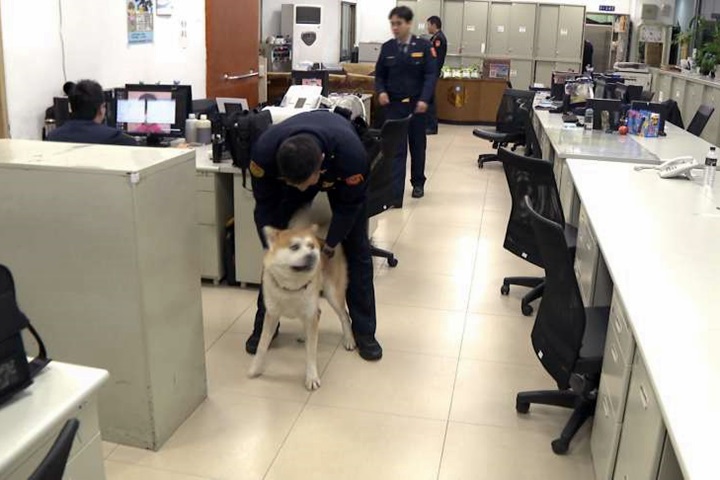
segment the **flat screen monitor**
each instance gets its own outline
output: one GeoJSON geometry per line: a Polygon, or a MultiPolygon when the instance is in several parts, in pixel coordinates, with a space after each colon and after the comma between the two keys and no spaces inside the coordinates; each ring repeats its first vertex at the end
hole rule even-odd
{"type": "Polygon", "coordinates": [[[668,114],[668,107],[663,103],[650,102],[640,101],[633,101],[631,104],[631,108],[634,110],[644,110],[649,111],[653,113],[658,113],[660,116],[660,122],[658,128],[661,135],[666,134],[664,129],[668,114]]]}
{"type": "Polygon", "coordinates": [[[614,131],[618,128],[620,121],[620,117],[622,113],[622,103],[620,100],[612,99],[592,99],[588,101],[588,105],[593,109],[593,130],[603,130],[602,119],[603,112],[608,112],[609,129],[614,131]]]}
{"type": "Polygon", "coordinates": [[[249,110],[249,106],[247,100],[244,98],[235,98],[218,97],[216,100],[219,114],[229,114],[234,112],[240,110],[240,111],[249,110]]]}
{"type": "Polygon", "coordinates": [[[115,109],[117,127],[131,135],[138,136],[180,137],[184,135],[185,122],[191,111],[192,103],[191,87],[183,85],[157,85],[127,84],[125,90],[116,90],[115,109]]]}

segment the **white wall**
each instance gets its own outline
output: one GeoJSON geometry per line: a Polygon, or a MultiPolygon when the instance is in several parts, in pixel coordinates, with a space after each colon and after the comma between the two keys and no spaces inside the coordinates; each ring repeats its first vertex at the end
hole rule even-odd
{"type": "Polygon", "coordinates": [[[390,39],[392,35],[387,17],[391,9],[395,7],[397,3],[396,0],[357,0],[356,14],[357,16],[357,42],[384,42],[390,39]]]}
{"type": "Polygon", "coordinates": [[[321,58],[317,60],[328,63],[338,63],[340,56],[340,40],[341,12],[340,8],[341,0],[304,0],[300,1],[290,0],[262,0],[261,39],[264,41],[267,37],[280,34],[281,16],[281,8],[282,4],[293,4],[314,5],[323,6],[322,19],[323,26],[322,35],[320,42],[323,53],[321,58]]]}
{"type": "Polygon", "coordinates": [[[126,12],[124,2],[117,0],[61,0],[63,25],[60,29],[60,12],[58,0],[0,0],[8,107],[11,134],[13,138],[39,138],[46,107],[52,103],[52,97],[61,94],[64,80],[62,66],[61,30],[65,45],[65,62],[68,80],[87,78],[95,79],[107,88],[140,81],[150,83],[179,81],[192,84],[194,98],[204,98],[206,89],[205,78],[205,9],[203,0],[176,0],[173,17],[155,17],[154,43],[129,46],[127,42],[126,12]],[[188,40],[184,46],[181,41],[180,21],[186,21],[188,40]]]}

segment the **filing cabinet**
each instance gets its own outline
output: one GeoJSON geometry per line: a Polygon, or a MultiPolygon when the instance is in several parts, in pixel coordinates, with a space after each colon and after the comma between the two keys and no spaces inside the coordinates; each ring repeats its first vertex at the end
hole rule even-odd
{"type": "Polygon", "coordinates": [[[228,219],[232,217],[233,202],[232,197],[232,176],[204,171],[196,171],[196,214],[199,233],[198,247],[201,251],[201,278],[212,280],[216,284],[224,277],[223,264],[223,251],[225,232],[225,225],[228,219]]]}
{"type": "Polygon", "coordinates": [[[514,59],[511,60],[510,75],[510,80],[514,88],[523,90],[528,89],[532,82],[532,60],[518,60],[514,59]]]}
{"type": "Polygon", "coordinates": [[[663,449],[663,453],[661,458],[657,480],[683,480],[684,478],[671,441],[668,435],[666,435],[663,449]]]}
{"type": "Polygon", "coordinates": [[[510,25],[510,29],[508,41],[508,54],[513,56],[522,57],[532,57],[534,49],[534,45],[536,26],[536,5],[531,3],[514,3],[511,8],[510,25]]]}
{"type": "Polygon", "coordinates": [[[538,5],[538,24],[542,27],[537,29],[536,47],[535,51],[538,58],[549,59],[555,58],[557,53],[556,51],[558,31],[557,27],[559,20],[560,5],[538,5]]]}
{"type": "Polygon", "coordinates": [[[570,60],[582,57],[583,36],[585,16],[585,10],[584,6],[560,5],[539,5],[538,24],[542,27],[537,29],[536,48],[536,56],[541,59],[565,59],[570,60]]]}
{"type": "Polygon", "coordinates": [[[489,43],[488,54],[495,56],[504,56],[508,54],[509,49],[510,25],[511,9],[512,5],[509,3],[497,3],[493,2],[490,7],[489,23],[488,42],[489,43]]]}
{"type": "Polygon", "coordinates": [[[638,351],[634,359],[627,400],[625,415],[622,427],[613,480],[638,480],[655,479],[658,475],[664,441],[666,433],[661,412],[642,357],[638,351]]]}
{"type": "MultiPolygon", "coordinates": [[[[585,210],[581,205],[578,217],[578,235],[574,268],[583,302],[586,307],[595,306],[607,306],[611,304],[612,292],[612,282],[604,260],[601,254],[585,210]]],[[[575,193],[573,188],[571,201],[576,204],[575,193]]],[[[568,175],[563,172],[563,183],[568,175]]],[[[562,197],[561,191],[561,201],[566,201],[562,197]]],[[[571,225],[573,222],[568,221],[571,225]]]]}
{"type": "Polygon", "coordinates": [[[398,6],[407,6],[412,9],[414,13],[413,32],[416,35],[427,35],[426,19],[432,16],[440,16],[442,4],[441,0],[399,0],[397,3],[398,6]]]}
{"type": "Polygon", "coordinates": [[[443,31],[446,35],[449,55],[458,54],[462,54],[462,45],[464,25],[464,6],[465,2],[462,0],[446,0],[443,4],[443,14],[442,18],[443,24],[443,31]]]}
{"type": "Polygon", "coordinates": [[[476,1],[466,0],[464,3],[464,10],[462,30],[462,49],[463,55],[476,56],[481,56],[485,54],[487,38],[487,31],[489,8],[489,3],[484,1],[476,1]]]}
{"type": "Polygon", "coordinates": [[[580,62],[561,62],[540,60],[535,63],[535,82],[544,84],[549,86],[551,83],[552,71],[569,71],[580,72],[580,62]]]}

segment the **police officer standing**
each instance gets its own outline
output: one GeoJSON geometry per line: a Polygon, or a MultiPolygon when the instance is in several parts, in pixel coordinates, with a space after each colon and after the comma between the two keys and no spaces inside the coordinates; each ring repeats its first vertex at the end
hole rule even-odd
{"type": "MultiPolygon", "coordinates": [[[[435,51],[437,56],[438,77],[440,78],[442,74],[442,69],[444,65],[447,53],[447,39],[442,30],[442,22],[439,16],[432,16],[426,20],[428,31],[432,36],[430,41],[432,47],[435,51]]],[[[427,122],[427,133],[433,135],[438,133],[437,107],[434,94],[429,106],[427,122]]]]}
{"type": "MultiPolygon", "coordinates": [[[[375,86],[379,104],[385,108],[386,119],[404,118],[412,114],[408,132],[411,160],[411,172],[412,198],[420,198],[424,196],[426,147],[426,114],[433,95],[438,75],[434,50],[429,42],[411,34],[413,11],[404,5],[392,9],[389,18],[394,38],[383,44],[376,66],[375,86]]],[[[402,207],[407,157],[407,143],[403,143],[393,164],[396,206],[402,207]]]]}
{"type": "MultiPolygon", "coordinates": [[[[254,216],[263,246],[266,242],[261,230],[266,226],[286,228],[293,214],[303,206],[310,204],[319,191],[327,191],[332,217],[322,254],[332,257],[337,246],[342,244],[348,265],[348,288],[346,298],[354,335],[360,356],[366,360],[379,360],[382,356],[382,348],[375,338],[376,318],[372,262],[366,216],[367,182],[369,171],[369,160],[359,136],[350,122],[338,114],[325,110],[317,110],[298,114],[270,128],[261,135],[254,146],[250,168],[253,194],[256,202],[254,216]]],[[[251,354],[256,353],[263,326],[265,308],[261,288],[253,332],[246,342],[246,351],[251,354]]]]}

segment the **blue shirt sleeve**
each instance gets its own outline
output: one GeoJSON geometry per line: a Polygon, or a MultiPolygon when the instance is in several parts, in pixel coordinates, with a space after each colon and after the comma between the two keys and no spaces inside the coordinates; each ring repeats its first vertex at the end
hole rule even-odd
{"type": "Polygon", "coordinates": [[[376,94],[386,93],[387,89],[386,85],[388,70],[385,64],[384,60],[385,54],[384,50],[386,49],[382,46],[375,68],[375,86],[376,94]]]}
{"type": "Polygon", "coordinates": [[[421,95],[419,100],[429,104],[434,94],[436,83],[438,76],[437,63],[435,53],[430,43],[426,42],[425,44],[424,53],[426,59],[424,71],[424,81],[421,95]]]}

